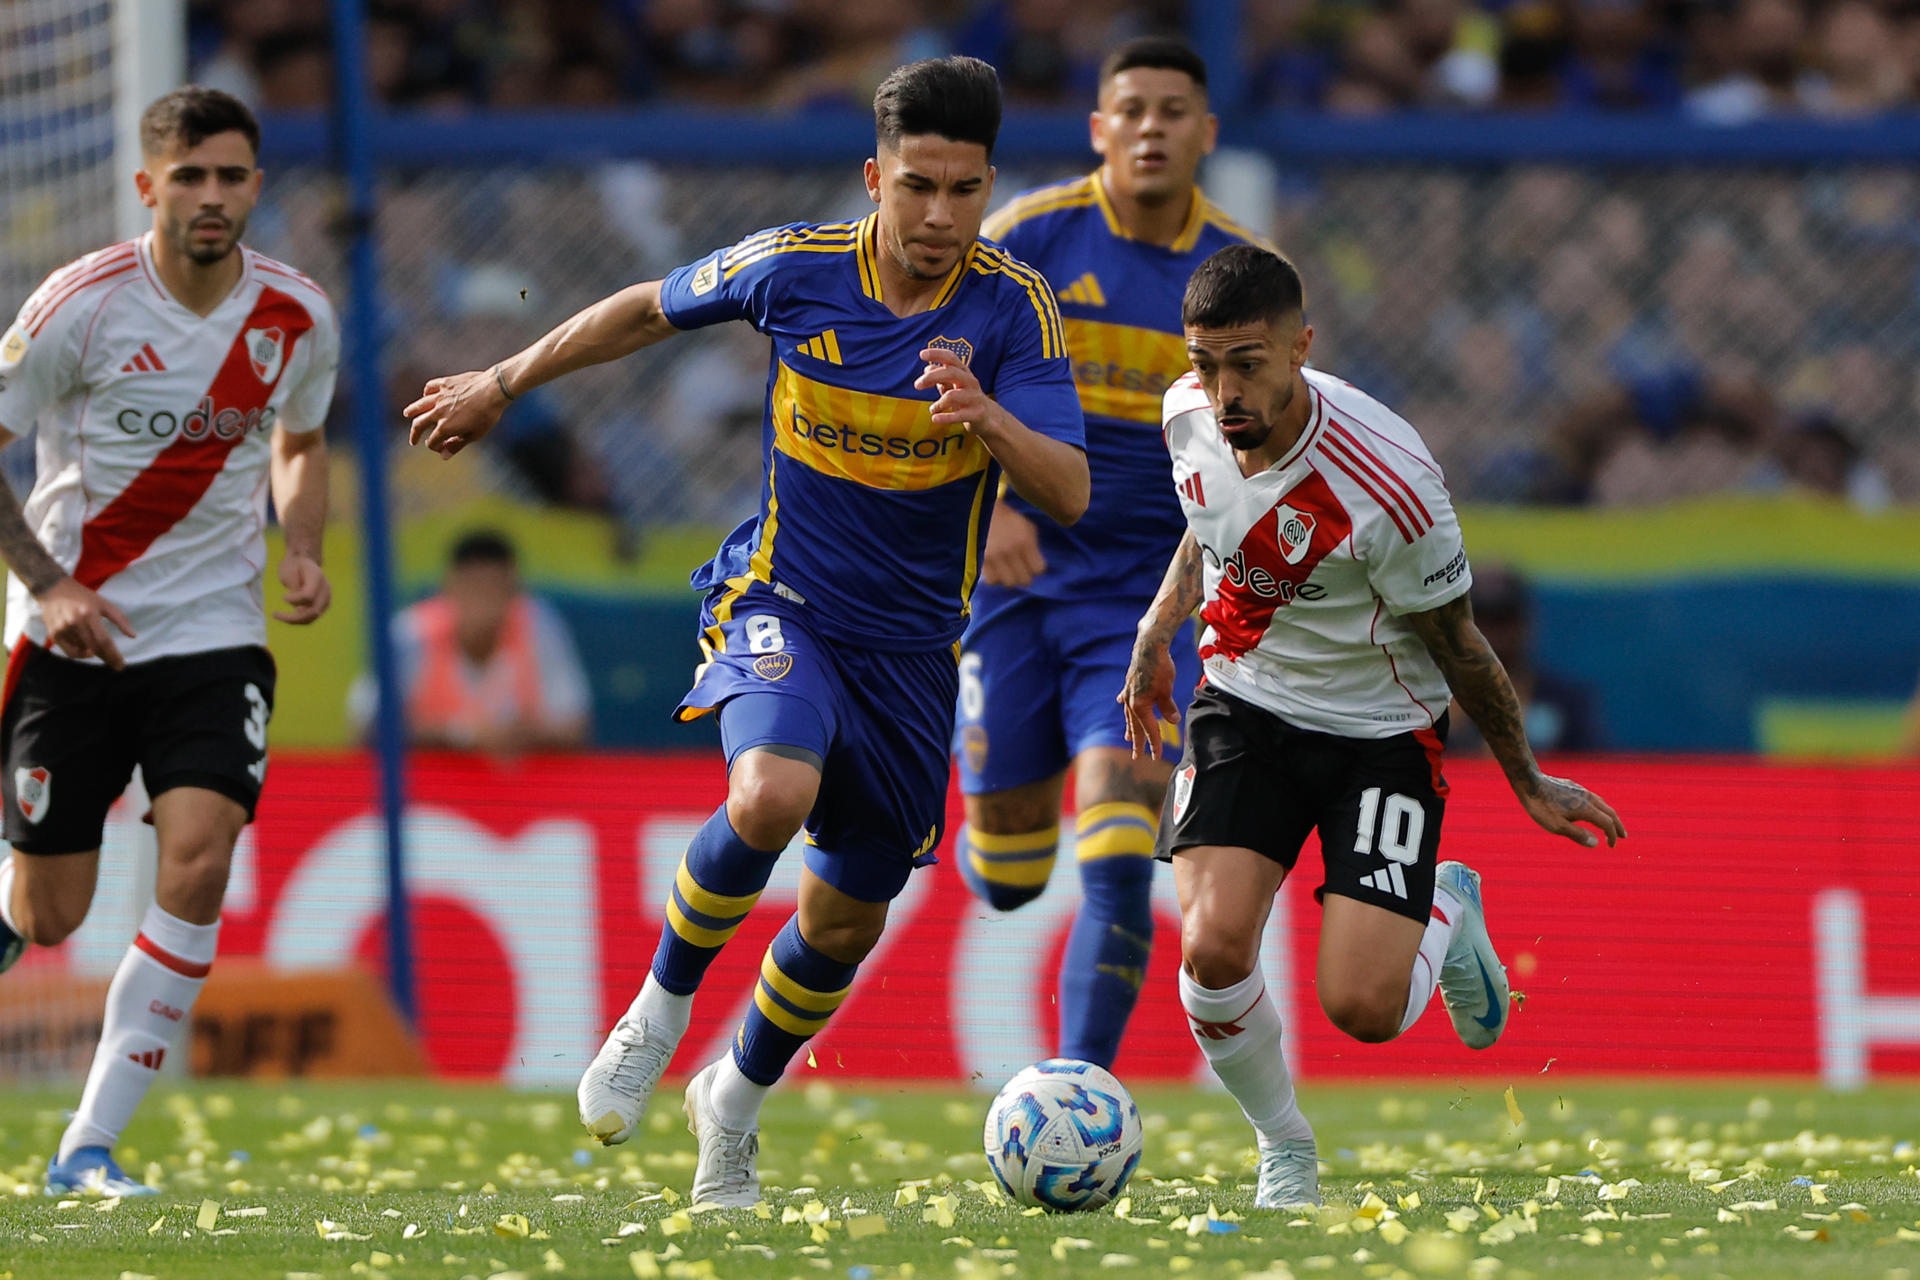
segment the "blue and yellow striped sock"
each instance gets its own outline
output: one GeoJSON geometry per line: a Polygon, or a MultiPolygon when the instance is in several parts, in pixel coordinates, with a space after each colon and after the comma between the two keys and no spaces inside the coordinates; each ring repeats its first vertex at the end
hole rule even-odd
{"type": "Polygon", "coordinates": [[[666,921],[652,964],[652,974],[662,988],[677,995],[690,995],[698,986],[709,965],[751,911],[764,888],[781,851],[765,852],[747,845],[733,830],[723,803],[693,837],[679,867],[666,906],[666,921]]]}
{"type": "Polygon", "coordinates": [[[975,896],[1000,911],[1010,911],[1040,896],[1048,881],[1056,858],[1059,835],[1058,825],[1034,832],[1011,835],[988,835],[963,824],[957,838],[957,859],[962,877],[975,896]]]}
{"type": "Polygon", "coordinates": [[[1157,819],[1152,809],[1127,801],[1092,805],[1077,816],[1076,851],[1084,898],[1063,954],[1059,982],[1060,1055],[1111,1067],[1145,978],[1154,928],[1151,899],[1157,819]]]}
{"type": "Polygon", "coordinates": [[[779,932],[764,958],[753,1002],[736,1037],[733,1057],[741,1075],[758,1084],[772,1086],[804,1043],[824,1027],[829,1017],[845,1000],[858,966],[830,959],[807,944],[801,936],[797,913],[779,932]]]}

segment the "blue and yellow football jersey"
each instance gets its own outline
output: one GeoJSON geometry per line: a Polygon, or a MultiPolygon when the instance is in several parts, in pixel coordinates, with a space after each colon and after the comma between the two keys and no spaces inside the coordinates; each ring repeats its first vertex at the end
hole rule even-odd
{"type": "Polygon", "coordinates": [[[1093,494],[1088,512],[1072,527],[1063,527],[1010,493],[1015,507],[1036,520],[1047,569],[1027,590],[1049,598],[1070,599],[1091,594],[1153,595],[1186,525],[1172,482],[1169,457],[1160,436],[1162,395],[1189,366],[1180,325],[1181,300],[1191,272],[1212,253],[1233,244],[1266,242],[1233,222],[1197,191],[1186,223],[1171,247],[1157,246],[1127,237],[1096,173],[1023,193],[988,219],[982,233],[1046,276],[1057,296],[1084,418],[1093,494]]]}
{"type": "Polygon", "coordinates": [[[1066,336],[1051,292],[1040,274],[991,243],[977,242],[949,275],[930,310],[902,319],[881,302],[874,214],[858,221],[770,228],[675,271],[662,284],[663,312],[676,329],[744,319],[772,339],[763,440],[764,473],[760,512],[730,533],[712,561],[692,575],[695,588],[727,587],[730,595],[765,589],[804,604],[822,634],[883,650],[906,651],[952,644],[964,630],[1000,472],[984,444],[960,427],[932,425],[929,409],[937,395],[912,386],[925,367],[917,354],[927,347],[950,349],[970,367],[988,395],[1030,429],[1084,448],[1084,426],[1066,354],[1066,336]]]}

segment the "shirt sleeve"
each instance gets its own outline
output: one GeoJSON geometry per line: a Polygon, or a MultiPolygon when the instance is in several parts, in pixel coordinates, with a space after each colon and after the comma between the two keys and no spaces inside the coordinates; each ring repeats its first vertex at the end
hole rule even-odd
{"type": "Polygon", "coordinates": [[[45,285],[23,306],[17,321],[0,336],[0,425],[15,436],[26,436],[52,408],[80,391],[80,329],[71,322],[83,308],[65,305],[42,319],[37,334],[30,325],[49,286],[45,285]]]}
{"type": "Polygon", "coordinates": [[[1441,476],[1424,465],[1410,464],[1395,471],[1396,484],[1389,495],[1389,504],[1375,523],[1367,568],[1370,585],[1392,614],[1401,615],[1434,609],[1468,592],[1472,577],[1457,517],[1441,476]]]}
{"type": "Polygon", "coordinates": [[[1024,426],[1045,436],[1085,449],[1084,417],[1067,352],[1065,336],[1053,294],[1036,273],[1033,284],[1010,280],[1009,295],[1004,305],[1009,315],[1007,344],[987,394],[1024,426]]]}
{"type": "Polygon", "coordinates": [[[590,715],[591,697],[587,677],[575,642],[564,620],[557,611],[543,601],[535,600],[534,604],[535,636],[542,683],[543,704],[553,719],[563,721],[576,719],[590,715]]]}
{"type": "Polygon", "coordinates": [[[330,306],[326,307],[306,337],[306,346],[298,379],[283,405],[278,424],[295,433],[306,433],[323,427],[334,394],[340,360],[341,344],[337,320],[330,306]]]}
{"type": "Polygon", "coordinates": [[[766,326],[781,238],[807,224],[791,224],[754,233],[728,248],[717,250],[670,273],[662,282],[661,303],[666,319],[677,329],[686,330],[734,320],[745,320],[760,330],[766,326]]]}

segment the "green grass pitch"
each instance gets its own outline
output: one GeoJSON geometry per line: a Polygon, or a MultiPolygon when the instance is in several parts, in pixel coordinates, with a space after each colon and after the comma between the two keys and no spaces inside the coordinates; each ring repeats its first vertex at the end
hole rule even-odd
{"type": "Polygon", "coordinates": [[[986,1098],[965,1092],[832,1087],[802,1072],[770,1102],[762,1146],[763,1209],[690,1213],[686,1197],[695,1157],[670,1085],[634,1143],[600,1150],[576,1127],[571,1097],[432,1084],[194,1083],[157,1090],[121,1146],[125,1164],[165,1182],[158,1201],[47,1200],[37,1178],[72,1097],[39,1091],[0,1098],[0,1280],[318,1280],[835,1277],[839,1280],[1000,1276],[1465,1277],[1469,1280],[1825,1277],[1920,1280],[1920,1087],[1900,1084],[1844,1096],[1777,1082],[1606,1085],[1546,1077],[1520,1081],[1511,1105],[1500,1082],[1441,1087],[1306,1085],[1302,1098],[1319,1134],[1328,1207],[1316,1215],[1253,1211],[1250,1132],[1224,1095],[1144,1091],[1147,1153],[1121,1209],[1062,1216],[1020,1212],[994,1192],[978,1146],[986,1098]]]}

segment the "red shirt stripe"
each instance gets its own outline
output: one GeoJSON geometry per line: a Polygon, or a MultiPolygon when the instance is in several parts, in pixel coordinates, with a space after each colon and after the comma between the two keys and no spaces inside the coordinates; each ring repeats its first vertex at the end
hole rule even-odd
{"type": "MultiPolygon", "coordinates": [[[[210,429],[194,440],[180,434],[104,508],[83,526],[81,555],[72,576],[94,590],[146,552],[152,544],[188,514],[212,485],[234,447],[245,437],[245,427],[225,438],[210,429]]],[[[264,286],[251,314],[245,320],[204,399],[211,402],[210,418],[231,410],[245,416],[263,409],[291,360],[297,340],[312,327],[312,316],[298,301],[272,288],[264,286]],[[246,345],[251,330],[277,328],[282,332],[279,367],[272,383],[261,381],[246,345]]]]}
{"type": "Polygon", "coordinates": [[[1401,512],[1390,498],[1376,487],[1376,483],[1359,471],[1342,456],[1333,450],[1330,442],[1323,450],[1328,461],[1351,479],[1378,504],[1391,520],[1406,542],[1411,543],[1416,539],[1401,512]]]}
{"type": "Polygon", "coordinates": [[[130,256],[108,266],[104,265],[65,285],[26,319],[25,326],[30,336],[37,336],[60,307],[71,298],[92,285],[101,283],[137,269],[137,260],[130,256]]]}
{"type": "Polygon", "coordinates": [[[1388,481],[1390,486],[1410,502],[1413,509],[1429,527],[1433,521],[1431,516],[1410,484],[1376,455],[1357,437],[1337,422],[1329,420],[1329,429],[1365,458],[1388,481]]]}

